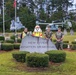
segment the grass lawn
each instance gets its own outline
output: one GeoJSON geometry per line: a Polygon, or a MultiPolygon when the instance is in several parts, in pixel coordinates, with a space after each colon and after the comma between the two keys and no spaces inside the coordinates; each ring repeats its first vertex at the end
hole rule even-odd
{"type": "MultiPolygon", "coordinates": [[[[76,75],[76,51],[65,51],[67,55],[66,60],[64,63],[60,63],[54,64],[50,63],[49,67],[44,69],[32,69],[27,67],[26,64],[27,63],[20,63],[15,61],[12,57],[12,52],[18,51],[16,50],[13,51],[9,52],[1,52],[0,50],[0,75],[76,75]]],[[[76,39],[76,33],[73,35],[71,35],[68,33],[69,34],[64,36],[64,41],[69,41],[70,43],[76,39]]],[[[55,39],[55,35],[53,35],[53,39],[55,39]]]]}
{"type": "Polygon", "coordinates": [[[66,60],[64,63],[58,63],[60,64],[56,63],[58,64],[52,64],[50,63],[49,67],[45,69],[41,69],[40,71],[40,69],[34,70],[27,68],[25,63],[20,63],[15,61],[12,57],[12,52],[15,52],[16,50],[9,52],[0,52],[0,75],[76,75],[76,52],[74,51],[65,51],[67,55],[66,60]]]}

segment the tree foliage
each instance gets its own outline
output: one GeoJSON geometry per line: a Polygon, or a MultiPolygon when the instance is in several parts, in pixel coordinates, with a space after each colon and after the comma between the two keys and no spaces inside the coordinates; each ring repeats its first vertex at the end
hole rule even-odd
{"type": "MultiPolygon", "coordinates": [[[[34,0],[27,0],[29,1],[25,0],[21,0],[19,4],[16,5],[19,6],[19,11],[17,8],[17,16],[19,16],[22,23],[22,24],[30,30],[33,30],[35,25],[37,24],[35,24],[36,18],[37,16],[33,13],[35,7],[36,9],[39,4],[41,7],[38,12],[39,14],[39,19],[46,20],[46,22],[52,22],[54,20],[64,19],[62,18],[65,17],[67,12],[68,7],[71,6],[72,6],[72,0],[49,0],[45,2],[45,0],[36,0],[34,3],[34,0]],[[47,12],[46,14],[43,8],[42,5],[43,4],[46,3],[47,5],[47,11],[46,12],[47,12]],[[27,6],[27,2],[29,6],[30,4],[30,7],[27,6]],[[36,4],[37,2],[37,6],[36,4]]],[[[11,22],[11,20],[15,18],[15,10],[13,6],[14,0],[5,0],[5,22],[6,20],[5,24],[6,30],[10,31],[9,30],[11,22]]],[[[3,23],[0,23],[0,31],[2,31],[2,26],[3,28],[2,24],[3,23]]],[[[0,22],[3,22],[2,21],[2,15],[0,15],[0,22]]],[[[0,2],[0,6],[2,6],[2,0],[0,2]]]]}

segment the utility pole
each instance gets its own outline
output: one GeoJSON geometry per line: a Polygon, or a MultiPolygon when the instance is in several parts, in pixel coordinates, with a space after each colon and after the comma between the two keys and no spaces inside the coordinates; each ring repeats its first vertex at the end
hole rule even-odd
{"type": "Polygon", "coordinates": [[[3,1],[3,36],[5,36],[5,15],[4,11],[5,9],[4,4],[4,0],[3,1]]]}

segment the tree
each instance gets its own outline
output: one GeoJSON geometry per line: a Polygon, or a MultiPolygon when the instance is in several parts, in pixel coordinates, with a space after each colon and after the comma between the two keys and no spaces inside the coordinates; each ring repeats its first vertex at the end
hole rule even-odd
{"type": "Polygon", "coordinates": [[[61,20],[59,19],[63,20],[63,11],[58,11],[54,13],[53,13],[51,17],[50,18],[51,21],[57,20],[61,20]]]}
{"type": "Polygon", "coordinates": [[[21,19],[22,24],[26,27],[29,28],[27,29],[33,31],[33,27],[34,28],[36,24],[35,25],[36,19],[35,15],[31,13],[29,9],[26,7],[21,7],[19,11],[19,16],[21,19]]]}
{"type": "MultiPolygon", "coordinates": [[[[33,29],[35,25],[36,17],[37,17],[35,13],[34,15],[34,9],[37,8],[37,11],[39,15],[39,19],[46,20],[46,22],[52,22],[54,20],[63,19],[64,15],[65,17],[67,12],[68,7],[72,5],[72,0],[20,0],[20,2],[16,4],[19,5],[20,9],[18,10],[17,11],[17,16],[19,16],[22,23],[24,25],[27,27],[28,27],[29,30],[33,30],[33,29]],[[46,13],[44,10],[43,5],[45,5],[46,3],[46,13]],[[40,5],[40,8],[38,8],[38,5],[40,5]]],[[[15,11],[13,5],[14,0],[5,0],[5,9],[6,7],[5,12],[5,19],[6,23],[5,21],[6,26],[6,30],[9,29],[12,18],[13,20],[15,16],[15,11]]],[[[1,19],[0,17],[0,20],[2,23],[2,15],[0,15],[1,19]]],[[[2,6],[2,0],[0,2],[0,6],[2,6]]],[[[2,27],[1,23],[0,25],[0,27],[2,27]]]]}
{"type": "Polygon", "coordinates": [[[2,0],[0,0],[0,9],[2,6],[2,0]]]}
{"type": "Polygon", "coordinates": [[[68,7],[73,5],[72,4],[73,2],[72,1],[74,0],[56,0],[55,4],[56,2],[56,7],[58,11],[66,11],[67,12],[68,11],[68,7]]]}
{"type": "Polygon", "coordinates": [[[7,15],[11,17],[12,19],[14,16],[15,8],[13,6],[13,1],[11,0],[12,1],[8,0],[7,1],[5,4],[6,6],[6,11],[5,11],[7,15]]]}

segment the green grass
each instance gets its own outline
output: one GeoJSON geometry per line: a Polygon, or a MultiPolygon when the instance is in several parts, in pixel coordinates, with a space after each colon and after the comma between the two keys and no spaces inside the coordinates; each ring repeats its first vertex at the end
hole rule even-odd
{"type": "Polygon", "coordinates": [[[76,38],[76,35],[71,35],[73,36],[68,35],[66,36],[64,36],[64,41],[69,41],[70,44],[73,40],[74,42],[76,38]]]}
{"type": "Polygon", "coordinates": [[[28,71],[25,63],[20,63],[15,61],[12,57],[12,52],[14,52],[16,51],[12,51],[10,52],[1,52],[0,55],[0,75],[76,75],[76,52],[73,52],[65,51],[67,55],[66,60],[65,62],[58,64],[50,64],[48,68],[49,69],[43,70],[38,70],[40,69],[37,70],[33,70],[31,73],[29,70],[28,71]]]}
{"type": "MultiPolygon", "coordinates": [[[[50,64],[48,68],[49,69],[43,70],[39,70],[41,69],[33,70],[31,73],[29,69],[28,71],[28,67],[27,69],[25,62],[24,64],[22,63],[16,62],[12,57],[12,52],[16,52],[14,51],[16,50],[9,52],[0,52],[0,75],[76,75],[76,52],[73,52],[65,51],[67,55],[66,60],[64,63],[58,64],[52,64],[54,65],[50,64]]],[[[69,32],[67,36],[66,34],[64,37],[64,41],[70,41],[70,43],[76,39],[76,32],[73,36],[69,35],[69,32]]],[[[55,39],[55,35],[53,35],[53,39],[55,39]]]]}

